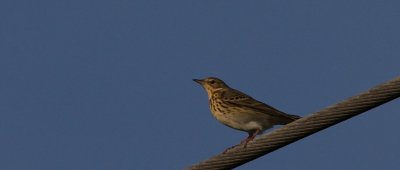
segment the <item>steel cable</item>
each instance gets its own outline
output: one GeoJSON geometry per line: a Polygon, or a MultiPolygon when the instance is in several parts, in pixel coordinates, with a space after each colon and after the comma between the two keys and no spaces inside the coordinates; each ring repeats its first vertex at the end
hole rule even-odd
{"type": "Polygon", "coordinates": [[[361,94],[350,98],[305,117],[261,136],[248,144],[246,148],[238,147],[231,150],[224,154],[220,154],[192,166],[186,169],[231,169],[246,163],[296,141],[324,129],[348,119],[394,99],[400,97],[400,77],[397,78],[377,86],[361,94]]]}

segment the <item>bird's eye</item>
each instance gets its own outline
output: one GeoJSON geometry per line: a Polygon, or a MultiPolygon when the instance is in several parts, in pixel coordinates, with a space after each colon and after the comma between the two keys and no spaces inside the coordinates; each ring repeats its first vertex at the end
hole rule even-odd
{"type": "Polygon", "coordinates": [[[210,84],[214,84],[215,82],[215,80],[210,80],[210,84]]]}

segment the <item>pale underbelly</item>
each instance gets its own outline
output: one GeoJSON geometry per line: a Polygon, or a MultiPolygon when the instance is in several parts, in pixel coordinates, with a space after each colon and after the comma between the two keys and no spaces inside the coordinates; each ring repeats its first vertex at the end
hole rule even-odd
{"type": "Polygon", "coordinates": [[[217,112],[212,115],[219,121],[223,124],[229,127],[239,130],[248,132],[256,130],[260,130],[263,131],[272,127],[273,126],[268,115],[257,113],[258,114],[250,113],[240,113],[228,114],[224,114],[217,112]]]}

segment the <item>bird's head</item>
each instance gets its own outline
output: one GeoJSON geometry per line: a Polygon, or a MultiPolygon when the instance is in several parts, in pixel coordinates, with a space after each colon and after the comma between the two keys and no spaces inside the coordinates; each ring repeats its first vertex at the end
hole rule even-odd
{"type": "Polygon", "coordinates": [[[207,77],[209,78],[201,79],[194,79],[192,80],[200,84],[206,91],[209,96],[210,98],[211,96],[211,94],[217,90],[219,90],[223,88],[229,88],[223,81],[215,77],[207,77]]]}

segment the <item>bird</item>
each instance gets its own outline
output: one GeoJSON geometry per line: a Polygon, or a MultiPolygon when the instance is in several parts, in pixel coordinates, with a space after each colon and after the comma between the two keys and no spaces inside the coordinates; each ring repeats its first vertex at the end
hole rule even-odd
{"type": "Polygon", "coordinates": [[[209,107],[213,116],[220,122],[228,127],[248,133],[248,137],[242,141],[237,145],[228,148],[223,152],[225,153],[232,148],[242,144],[245,149],[247,144],[254,139],[257,135],[261,134],[266,130],[271,128],[275,125],[285,125],[301,118],[300,116],[288,114],[257,100],[246,94],[230,87],[226,83],[220,79],[215,77],[210,77],[202,79],[192,79],[202,86],[207,93],[209,103],[209,107]]]}

